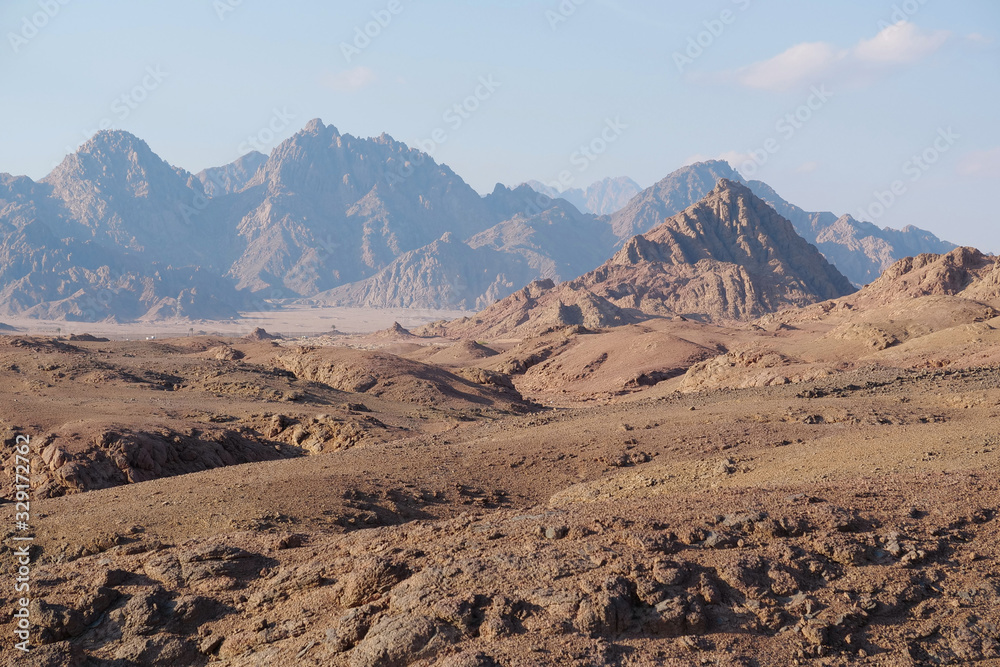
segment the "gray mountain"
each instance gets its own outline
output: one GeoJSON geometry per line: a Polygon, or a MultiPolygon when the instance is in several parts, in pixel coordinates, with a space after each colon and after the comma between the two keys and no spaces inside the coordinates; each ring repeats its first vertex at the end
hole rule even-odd
{"type": "Polygon", "coordinates": [[[858,286],[873,282],[890,266],[900,259],[925,253],[944,254],[954,249],[956,245],[938,238],[931,232],[909,225],[900,230],[879,227],[869,222],[859,222],[848,214],[840,217],[828,212],[808,212],[782,199],[770,186],[760,181],[748,181],[748,187],[794,224],[800,235],[818,247],[823,254],[858,286]]]}
{"type": "Polygon", "coordinates": [[[171,166],[153,153],[145,142],[126,132],[118,131],[100,131],[66,159],[39,183],[48,188],[45,193],[62,211],[62,215],[45,218],[57,235],[82,240],[92,240],[100,245],[125,251],[142,260],[179,266],[196,265],[216,271],[223,268],[225,259],[218,254],[216,247],[227,234],[227,229],[208,218],[193,216],[204,196],[200,183],[190,174],[171,166]]]}
{"type": "MultiPolygon", "coordinates": [[[[82,319],[180,317],[233,317],[239,310],[260,308],[267,299],[304,298],[357,305],[480,308],[535,280],[567,281],[590,271],[636,234],[648,231],[709,194],[721,178],[742,181],[726,162],[713,161],[687,166],[638,194],[612,215],[585,214],[564,198],[548,200],[526,185],[512,189],[501,186],[482,198],[446,166],[388,136],[360,139],[314,120],[267,156],[252,152],[230,164],[193,175],[158,158],[143,141],[123,131],[101,131],[40,182],[0,174],[0,314],[82,319]]],[[[786,202],[762,182],[748,185],[794,224],[799,232],[842,268],[855,283],[865,282],[902,255],[945,251],[952,246],[919,229],[890,230],[827,213],[808,213],[786,202]]],[[[583,208],[612,211],[636,185],[627,179],[609,179],[583,191],[583,208]]]]}
{"type": "MultiPolygon", "coordinates": [[[[80,321],[154,319],[177,317],[222,319],[236,316],[239,309],[248,306],[243,295],[237,294],[231,283],[212,271],[192,265],[176,267],[150,260],[150,249],[133,235],[125,235],[126,248],[114,244],[114,232],[128,229],[128,221],[117,216],[128,209],[129,199],[121,204],[116,213],[108,215],[110,206],[119,203],[98,187],[98,194],[85,190],[86,196],[73,204],[100,202],[92,208],[82,206],[88,226],[74,217],[78,209],[64,201],[65,190],[56,192],[54,186],[4,174],[0,175],[0,314],[80,321]]],[[[61,183],[80,186],[80,181],[66,179],[61,183]]]]}
{"type": "Polygon", "coordinates": [[[642,187],[628,177],[609,177],[596,182],[584,189],[578,188],[571,188],[561,192],[536,180],[529,181],[524,184],[536,191],[554,199],[560,198],[566,200],[580,211],[598,215],[607,215],[612,214],[624,207],[635,195],[642,191],[642,187]]]}
{"type": "Polygon", "coordinates": [[[237,254],[228,272],[240,288],[282,296],[308,296],[374,275],[404,253],[427,245],[449,231],[463,239],[496,223],[484,199],[446,166],[435,163],[430,157],[387,136],[365,139],[340,134],[334,126],[326,126],[319,119],[311,121],[303,130],[278,146],[241,191],[208,207],[207,216],[238,220],[233,241],[237,254]]]}
{"type": "Polygon", "coordinates": [[[725,161],[709,161],[686,166],[677,170],[636,196],[611,217],[611,226],[618,239],[627,239],[646,232],[704,198],[708,193],[712,192],[720,178],[742,183],[742,177],[725,161]]]}
{"type": "Polygon", "coordinates": [[[233,162],[223,166],[206,169],[196,174],[196,178],[201,182],[205,194],[210,197],[214,197],[238,192],[245,188],[257,171],[267,160],[267,156],[256,151],[251,151],[233,162]]]}
{"type": "Polygon", "coordinates": [[[565,200],[553,199],[545,209],[531,216],[531,207],[536,201],[535,192],[524,185],[512,190],[500,186],[486,199],[493,209],[517,212],[510,218],[463,241],[449,233],[425,247],[404,254],[371,278],[323,293],[311,300],[315,303],[376,308],[400,307],[481,309],[511,294],[534,280],[549,279],[560,281],[576,277],[597,266],[612,252],[616,240],[604,220],[580,212],[565,200]]]}

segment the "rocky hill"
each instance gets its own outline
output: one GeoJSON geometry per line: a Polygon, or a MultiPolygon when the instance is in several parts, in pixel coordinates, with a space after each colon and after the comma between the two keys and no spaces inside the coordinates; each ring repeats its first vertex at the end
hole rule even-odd
{"type": "MultiPolygon", "coordinates": [[[[537,284],[509,297],[474,317],[456,322],[453,330],[478,335],[507,335],[515,329],[542,329],[558,325],[613,326],[652,316],[673,316],[710,321],[748,320],[789,306],[800,306],[852,293],[853,285],[795,232],[793,226],[743,185],[723,178],[706,198],[643,235],[633,237],[608,262],[577,279],[559,285],[537,284]]],[[[646,206],[667,205],[649,198],[646,206]]]]}
{"type": "Polygon", "coordinates": [[[711,319],[744,319],[761,315],[787,305],[804,305],[813,301],[838,297],[852,292],[853,288],[843,275],[797,234],[791,224],[741,184],[723,178],[705,199],[645,234],[633,238],[604,266],[578,280],[579,284],[606,295],[618,304],[654,314],[664,308],[669,312],[711,319]]]}

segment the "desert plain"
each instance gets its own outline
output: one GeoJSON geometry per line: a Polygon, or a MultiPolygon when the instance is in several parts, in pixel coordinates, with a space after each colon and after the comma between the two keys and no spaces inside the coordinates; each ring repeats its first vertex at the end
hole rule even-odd
{"type": "MultiPolygon", "coordinates": [[[[490,309],[473,318],[409,328],[397,324],[372,334],[275,335],[259,329],[247,336],[188,335],[129,341],[82,334],[38,335],[12,331],[0,338],[0,413],[9,459],[16,434],[31,436],[34,619],[38,627],[32,665],[443,665],[859,665],[1000,664],[997,468],[1000,457],[1000,305],[996,259],[962,247],[951,253],[904,260],[855,294],[738,323],[719,324],[665,316],[608,328],[541,320],[546,327],[490,330],[490,309]]],[[[18,664],[7,617],[2,631],[6,664],[18,664]]]]}

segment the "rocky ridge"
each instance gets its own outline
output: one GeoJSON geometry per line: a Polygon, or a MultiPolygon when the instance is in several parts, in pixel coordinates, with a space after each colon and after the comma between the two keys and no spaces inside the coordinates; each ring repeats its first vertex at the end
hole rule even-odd
{"type": "Polygon", "coordinates": [[[616,326],[654,316],[670,316],[719,321],[745,321],[791,305],[801,306],[820,300],[839,297],[855,291],[851,284],[810,245],[798,236],[790,224],[742,185],[722,178],[712,192],[701,201],[643,235],[632,238],[608,262],[577,279],[558,285],[540,282],[488,308],[477,316],[456,322],[448,331],[466,331],[480,335],[507,335],[515,328],[540,330],[553,326],[580,325],[588,327],[616,326]]]}

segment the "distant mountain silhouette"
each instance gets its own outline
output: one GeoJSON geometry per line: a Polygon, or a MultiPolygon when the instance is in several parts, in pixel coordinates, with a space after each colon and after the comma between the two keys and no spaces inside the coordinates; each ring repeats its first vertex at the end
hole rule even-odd
{"type": "Polygon", "coordinates": [[[598,215],[606,215],[615,213],[622,208],[636,195],[643,190],[635,181],[627,177],[605,178],[596,182],[584,189],[576,188],[567,189],[561,192],[538,181],[528,181],[526,184],[536,191],[552,198],[563,198],[581,211],[598,215]]]}
{"type": "Polygon", "coordinates": [[[575,277],[599,265],[612,251],[615,239],[606,223],[599,218],[582,214],[564,200],[553,200],[546,209],[535,215],[519,214],[463,241],[450,233],[423,248],[403,254],[387,267],[371,278],[318,295],[313,302],[327,304],[382,308],[397,307],[482,309],[533,281],[546,278],[559,281],[575,277]]]}
{"type": "MultiPolygon", "coordinates": [[[[242,310],[259,310],[274,300],[297,299],[368,307],[483,308],[536,280],[566,281],[593,270],[636,234],[647,232],[711,193],[719,179],[741,180],[726,162],[712,161],[684,167],[642,192],[629,178],[610,179],[549,199],[527,185],[511,188],[500,185],[483,198],[446,166],[384,134],[375,138],[356,138],[316,119],[265,156],[257,152],[195,175],[164,162],[139,138],[122,131],[100,131],[40,181],[0,174],[0,315],[93,320],[179,317],[230,318],[242,310]]],[[[751,182],[747,185],[774,206],[857,283],[867,281],[906,253],[944,252],[953,246],[919,229],[889,230],[825,213],[807,213],[785,201],[763,183],[751,182]]]]}
{"type": "Polygon", "coordinates": [[[747,186],[794,224],[800,235],[818,247],[823,254],[857,285],[864,285],[877,279],[883,272],[900,259],[925,253],[946,253],[958,246],[941,240],[932,233],[909,225],[900,230],[889,228],[880,228],[869,222],[859,222],[849,215],[839,217],[829,212],[811,213],[789,203],[780,197],[770,186],[760,181],[749,181],[747,186]]]}
{"type": "Polygon", "coordinates": [[[242,156],[233,162],[223,166],[206,169],[200,172],[196,176],[202,184],[206,195],[212,197],[235,193],[241,191],[255,175],[259,168],[265,164],[268,157],[257,151],[253,151],[242,156]]]}
{"type": "Polygon", "coordinates": [[[904,257],[922,253],[943,253],[955,248],[954,244],[942,241],[930,232],[911,226],[898,230],[887,228],[881,229],[870,223],[857,221],[849,216],[840,217],[828,212],[808,212],[787,202],[765,183],[758,181],[746,181],[726,161],[712,160],[686,166],[672,173],[634,199],[612,216],[612,225],[616,234],[623,239],[647,231],[660,222],[698,201],[711,191],[720,178],[743,183],[792,223],[799,234],[812,243],[855,284],[862,285],[872,281],[893,263],[904,257]]]}

